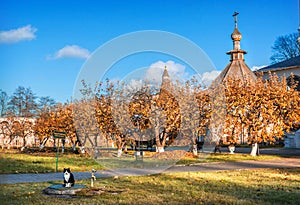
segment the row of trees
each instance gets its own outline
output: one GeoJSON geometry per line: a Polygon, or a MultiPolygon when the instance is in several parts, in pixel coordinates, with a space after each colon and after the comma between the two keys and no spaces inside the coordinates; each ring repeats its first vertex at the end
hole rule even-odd
{"type": "Polygon", "coordinates": [[[32,144],[36,142],[28,142],[29,138],[34,140],[34,136],[35,134],[34,129],[35,119],[43,113],[48,112],[53,109],[54,109],[57,104],[52,98],[48,97],[38,97],[32,92],[31,88],[26,88],[20,85],[10,97],[4,90],[0,90],[0,118],[1,116],[0,134],[2,137],[2,145],[7,145],[5,146],[10,147],[14,140],[22,143],[22,148],[23,150],[27,143],[32,144]]]}
{"type": "Polygon", "coordinates": [[[54,100],[48,96],[46,97],[38,97],[32,92],[31,88],[26,88],[22,86],[19,86],[12,95],[13,96],[10,96],[4,91],[0,89],[0,117],[7,117],[11,116],[22,117],[34,117],[38,116],[39,113],[45,111],[45,109],[48,109],[55,106],[56,104],[55,100],[54,100]]]}
{"type": "Polygon", "coordinates": [[[26,137],[30,134],[28,130],[32,130],[39,139],[41,147],[50,139],[54,130],[67,132],[68,140],[74,147],[78,143],[83,151],[84,147],[92,149],[97,146],[108,146],[108,142],[113,142],[118,148],[118,156],[120,156],[126,143],[132,143],[142,140],[147,141],[151,140],[155,141],[158,152],[163,152],[166,145],[186,146],[191,145],[196,146],[197,137],[204,136],[207,143],[216,143],[221,139],[224,143],[233,144],[247,142],[255,145],[251,154],[255,156],[258,143],[265,142],[272,143],[284,136],[284,132],[298,127],[300,120],[300,99],[299,92],[294,89],[295,85],[288,87],[285,79],[280,79],[272,74],[269,81],[265,81],[260,78],[253,84],[232,79],[227,80],[226,83],[207,89],[202,88],[197,81],[193,79],[182,84],[178,82],[166,86],[156,87],[145,84],[139,87],[131,87],[121,82],[113,83],[108,80],[102,83],[98,83],[92,88],[83,81],[82,98],[63,104],[56,104],[46,101],[33,118],[33,109],[26,110],[21,104],[15,111],[17,116],[30,116],[35,121],[29,121],[24,118],[17,123],[13,120],[1,124],[0,132],[11,140],[17,136],[23,138],[23,144],[25,148],[26,137]]]}
{"type": "Polygon", "coordinates": [[[285,78],[280,79],[275,75],[270,75],[270,80],[265,81],[260,78],[254,84],[246,83],[247,84],[234,80],[228,81],[225,86],[226,92],[226,121],[224,133],[232,144],[233,143],[238,142],[240,137],[247,136],[248,143],[252,143],[255,145],[252,150],[251,155],[256,155],[258,143],[265,142],[273,143],[284,136],[284,132],[288,132],[292,129],[298,129],[300,120],[300,99],[299,92],[295,88],[297,83],[292,83],[292,87],[288,87],[285,78]]]}

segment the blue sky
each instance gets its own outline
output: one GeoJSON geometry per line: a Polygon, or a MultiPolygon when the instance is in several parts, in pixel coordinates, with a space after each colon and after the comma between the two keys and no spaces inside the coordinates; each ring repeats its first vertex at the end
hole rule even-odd
{"type": "MultiPolygon", "coordinates": [[[[71,98],[73,91],[74,84],[82,66],[90,55],[100,46],[121,35],[142,30],[157,30],[171,32],[187,38],[199,46],[209,57],[215,66],[216,70],[221,70],[230,62],[226,52],[232,49],[232,42],[230,36],[234,27],[232,15],[234,11],[238,11],[239,29],[243,36],[240,47],[249,53],[244,57],[249,67],[268,65],[271,54],[271,47],[278,36],[296,32],[299,25],[299,11],[298,0],[245,0],[241,1],[231,0],[185,0],[180,1],[172,0],[153,0],[149,1],[137,0],[61,1],[44,1],[2,0],[0,6],[0,88],[11,95],[18,86],[30,87],[37,96],[51,96],[57,101],[63,102],[71,98]]],[[[149,67],[155,63],[171,61],[170,66],[181,62],[169,56],[161,55],[154,55],[149,57],[138,58],[118,66],[111,73],[108,77],[118,79],[131,72],[130,68],[149,67]]]]}

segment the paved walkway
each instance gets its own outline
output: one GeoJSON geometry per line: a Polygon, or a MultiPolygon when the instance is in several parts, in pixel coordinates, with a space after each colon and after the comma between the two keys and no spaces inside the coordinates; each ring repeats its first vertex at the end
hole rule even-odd
{"type": "MultiPolygon", "coordinates": [[[[252,160],[233,162],[220,162],[206,163],[202,163],[186,166],[179,166],[179,165],[164,169],[163,168],[163,173],[178,172],[197,172],[195,171],[204,172],[212,171],[233,170],[249,169],[270,168],[300,168],[300,158],[285,158],[283,159],[270,160],[258,161],[252,161],[252,160]]],[[[31,182],[44,182],[60,180],[62,181],[63,177],[63,173],[49,173],[45,174],[0,174],[0,184],[11,184],[31,182]]],[[[96,177],[99,178],[118,176],[125,175],[135,175],[152,174],[159,173],[162,171],[154,168],[155,169],[125,169],[101,171],[96,172],[96,177]]],[[[91,177],[91,172],[75,172],[74,175],[76,180],[83,179],[87,179],[91,177]]]]}
{"type": "Polygon", "coordinates": [[[189,172],[202,171],[200,172],[209,171],[214,171],[235,170],[250,169],[271,168],[300,168],[300,158],[284,158],[286,159],[274,160],[267,160],[257,161],[249,160],[233,162],[221,162],[205,163],[201,163],[188,166],[175,166],[165,171],[166,172],[189,172]]]}
{"type": "MultiPolygon", "coordinates": [[[[260,149],[260,154],[265,155],[272,155],[285,156],[289,157],[290,156],[295,156],[300,157],[300,149],[298,148],[263,148],[265,149],[260,149]]],[[[246,148],[237,147],[236,146],[235,153],[250,154],[251,150],[251,148],[250,147],[246,148]]],[[[222,153],[227,153],[229,152],[227,147],[222,147],[221,149],[222,153]]]]}

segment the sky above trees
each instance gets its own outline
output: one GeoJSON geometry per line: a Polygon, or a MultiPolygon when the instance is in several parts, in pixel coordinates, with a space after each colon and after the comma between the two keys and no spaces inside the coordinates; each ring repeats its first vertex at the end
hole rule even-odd
{"type": "MultiPolygon", "coordinates": [[[[82,66],[88,58],[97,48],[119,36],[128,33],[143,30],[159,30],[174,33],[190,40],[200,47],[208,56],[215,66],[214,74],[223,69],[229,61],[229,57],[225,53],[233,48],[230,36],[234,28],[232,15],[234,11],[239,11],[238,26],[243,36],[240,47],[249,53],[244,57],[250,68],[270,64],[271,48],[277,37],[296,32],[299,24],[299,8],[297,0],[277,0],[271,1],[267,0],[243,1],[238,2],[233,0],[225,1],[214,0],[210,1],[201,0],[181,1],[139,1],[135,0],[123,1],[44,1],[11,1],[3,1],[0,5],[0,89],[11,95],[18,86],[30,87],[38,96],[51,96],[57,101],[63,102],[72,98],[74,83],[82,66]]],[[[146,73],[154,74],[151,68],[156,67],[161,73],[165,62],[169,62],[170,74],[188,75],[188,65],[171,56],[159,54],[123,59],[107,77],[111,79],[121,79],[134,69],[141,68],[150,68],[146,73]]],[[[207,74],[207,79],[212,76],[207,74]]]]}

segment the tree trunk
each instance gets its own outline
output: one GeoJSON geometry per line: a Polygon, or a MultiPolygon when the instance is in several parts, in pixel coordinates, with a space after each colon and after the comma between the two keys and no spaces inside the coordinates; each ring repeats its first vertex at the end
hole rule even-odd
{"type": "Polygon", "coordinates": [[[64,153],[65,144],[65,140],[64,139],[60,140],[62,141],[62,153],[64,153]]]}
{"type": "Polygon", "coordinates": [[[84,137],[84,139],[82,143],[79,139],[77,140],[81,143],[79,145],[80,151],[83,155],[85,152],[85,147],[86,141],[88,138],[87,133],[84,137]]]}
{"type": "Polygon", "coordinates": [[[257,156],[259,148],[258,147],[258,143],[254,143],[253,145],[252,143],[252,147],[250,155],[253,156],[257,156]]]}
{"type": "Polygon", "coordinates": [[[40,150],[42,150],[45,146],[45,145],[47,142],[49,138],[50,137],[47,137],[43,138],[43,139],[39,146],[40,150]]]}
{"type": "Polygon", "coordinates": [[[82,146],[80,148],[81,153],[84,154],[85,152],[85,148],[86,147],[82,146]]]}
{"type": "Polygon", "coordinates": [[[197,144],[193,144],[192,148],[193,154],[194,156],[198,156],[197,144]]]}
{"type": "Polygon", "coordinates": [[[26,136],[22,137],[23,139],[23,147],[26,147],[26,136]]]}
{"type": "Polygon", "coordinates": [[[117,157],[121,157],[122,153],[122,148],[118,148],[117,157]]]}
{"type": "Polygon", "coordinates": [[[235,146],[233,145],[229,145],[228,148],[230,152],[230,154],[234,154],[235,148],[235,146]]]}
{"type": "Polygon", "coordinates": [[[157,146],[157,152],[159,153],[163,153],[164,151],[164,147],[162,146],[157,146]]]}
{"type": "Polygon", "coordinates": [[[155,131],[156,137],[156,148],[157,146],[156,150],[159,154],[160,153],[164,152],[164,148],[166,141],[166,135],[165,130],[164,132],[163,130],[161,134],[158,126],[155,131]]]}
{"type": "Polygon", "coordinates": [[[53,138],[53,149],[57,150],[56,149],[56,140],[57,139],[53,138]]]}
{"type": "Polygon", "coordinates": [[[77,134],[76,135],[76,140],[72,145],[73,152],[76,152],[77,148],[76,150],[76,145],[78,145],[81,151],[82,149],[81,150],[82,145],[81,142],[77,134]]]}
{"type": "Polygon", "coordinates": [[[22,137],[23,141],[23,146],[21,148],[22,153],[25,149],[26,147],[26,136],[24,136],[22,137]]]}
{"type": "Polygon", "coordinates": [[[7,146],[7,149],[10,149],[10,144],[11,138],[7,138],[9,139],[5,138],[4,141],[4,147],[7,146]]]}
{"type": "Polygon", "coordinates": [[[39,146],[39,148],[41,151],[44,147],[45,146],[41,143],[39,146]]]}
{"type": "Polygon", "coordinates": [[[126,142],[125,140],[126,136],[127,135],[117,135],[116,138],[116,144],[118,148],[117,157],[121,157],[122,153],[122,150],[126,142]]]}

